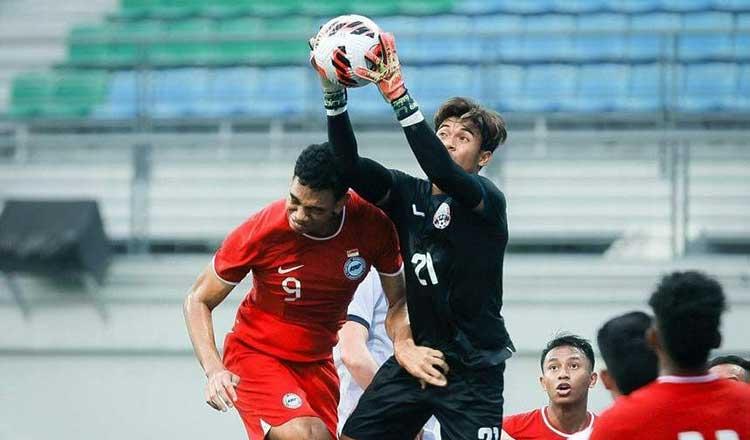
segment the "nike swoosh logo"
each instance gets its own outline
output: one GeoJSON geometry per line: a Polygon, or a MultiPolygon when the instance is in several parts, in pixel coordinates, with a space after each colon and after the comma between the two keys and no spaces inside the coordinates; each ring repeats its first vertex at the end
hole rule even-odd
{"type": "Polygon", "coordinates": [[[284,269],[285,268],[279,267],[278,269],[278,273],[281,274],[285,274],[294,271],[303,267],[305,265],[300,265],[296,266],[284,269]]]}

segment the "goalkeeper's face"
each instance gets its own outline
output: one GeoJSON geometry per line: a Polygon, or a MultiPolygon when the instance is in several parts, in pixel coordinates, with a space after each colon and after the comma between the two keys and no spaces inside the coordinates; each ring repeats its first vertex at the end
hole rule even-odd
{"type": "Polygon", "coordinates": [[[484,166],[491,160],[492,152],[481,150],[482,138],[478,129],[471,120],[461,120],[455,117],[450,117],[443,121],[437,131],[438,138],[442,141],[452,158],[461,168],[470,173],[476,173],[484,166]]]}
{"type": "Polygon", "coordinates": [[[347,193],[337,201],[332,190],[315,190],[303,184],[295,177],[292,182],[286,201],[286,209],[289,226],[296,232],[321,237],[332,235],[340,225],[340,216],[348,197],[347,193]]]}

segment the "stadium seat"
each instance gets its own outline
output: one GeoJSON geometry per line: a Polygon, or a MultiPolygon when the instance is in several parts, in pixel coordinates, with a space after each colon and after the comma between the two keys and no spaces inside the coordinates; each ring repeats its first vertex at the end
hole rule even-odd
{"type": "Polygon", "coordinates": [[[652,11],[658,8],[658,0],[604,0],[604,8],[615,12],[634,13],[652,11]]]}
{"type": "Polygon", "coordinates": [[[426,16],[440,14],[451,12],[454,4],[454,0],[408,0],[399,2],[399,12],[407,14],[424,15],[426,16]]]}
{"type": "Polygon", "coordinates": [[[620,64],[595,64],[593,65],[583,65],[579,67],[578,76],[578,85],[575,103],[575,110],[585,112],[613,111],[618,110],[624,106],[626,99],[628,87],[628,67],[620,64]]]}
{"type": "Polygon", "coordinates": [[[734,38],[734,45],[735,51],[734,53],[735,59],[742,60],[746,60],[750,59],[750,13],[745,13],[743,14],[737,14],[736,28],[737,32],[734,38]]]}
{"type": "Polygon", "coordinates": [[[453,7],[453,11],[457,13],[464,14],[478,15],[479,16],[504,11],[505,0],[458,0],[453,7]]]}
{"type": "Polygon", "coordinates": [[[680,31],[681,27],[681,18],[679,14],[658,12],[658,13],[635,14],[631,18],[630,33],[626,38],[627,42],[626,55],[629,59],[642,61],[645,60],[655,60],[671,52],[672,48],[671,37],[662,33],[676,33],[680,31]]]}
{"type": "Polygon", "coordinates": [[[724,10],[737,11],[747,11],[750,7],[747,0],[713,0],[714,7],[720,9],[724,10]]]}
{"type": "Polygon", "coordinates": [[[570,34],[576,29],[575,20],[572,15],[550,14],[527,16],[524,21],[523,58],[530,61],[545,61],[566,60],[572,58],[574,54],[573,42],[570,34]]]}
{"type": "Polygon", "coordinates": [[[304,2],[301,6],[301,11],[308,16],[315,16],[332,17],[348,13],[354,13],[349,0],[327,0],[325,1],[316,1],[304,2]]]}
{"type": "Polygon", "coordinates": [[[235,63],[248,62],[251,58],[258,41],[251,41],[252,38],[262,34],[263,30],[263,19],[255,17],[245,17],[241,18],[223,20],[218,22],[218,29],[217,38],[222,39],[212,57],[212,60],[217,63],[235,63]]]}
{"type": "Polygon", "coordinates": [[[523,90],[525,74],[524,67],[517,65],[506,65],[492,65],[479,69],[479,75],[477,79],[480,83],[481,89],[481,95],[483,99],[487,100],[487,104],[501,111],[518,109],[519,105],[519,100],[523,99],[523,90]]]}
{"type": "Polygon", "coordinates": [[[210,1],[203,1],[200,7],[200,14],[217,18],[233,18],[242,16],[251,13],[254,0],[212,0],[210,1]]]}
{"type": "Polygon", "coordinates": [[[107,72],[87,71],[60,72],[54,92],[54,99],[44,106],[44,116],[67,118],[72,117],[83,117],[88,115],[96,104],[104,101],[108,83],[108,76],[107,72]]]}
{"type": "Polygon", "coordinates": [[[210,78],[208,94],[209,100],[203,107],[205,114],[221,116],[247,114],[252,112],[254,105],[254,99],[259,93],[261,86],[261,69],[255,68],[241,67],[243,68],[230,68],[216,69],[210,78]]]}
{"type": "Polygon", "coordinates": [[[577,30],[581,33],[574,36],[575,58],[581,61],[598,60],[618,60],[624,57],[626,49],[625,35],[628,25],[628,17],[622,14],[604,13],[583,14],[578,17],[577,30]]]}
{"type": "Polygon", "coordinates": [[[104,25],[80,25],[73,28],[69,34],[68,43],[68,59],[71,63],[78,64],[97,64],[106,63],[110,41],[114,34],[112,26],[104,25]]]}
{"type": "Polygon", "coordinates": [[[732,14],[723,12],[702,12],[684,14],[682,22],[684,32],[679,36],[678,49],[678,55],[680,59],[687,60],[718,59],[727,59],[732,58],[734,54],[732,37],[730,32],[733,27],[733,19],[732,14]]]}
{"type": "Polygon", "coordinates": [[[522,1],[510,0],[494,0],[498,5],[500,10],[504,12],[528,14],[533,13],[550,13],[555,11],[555,0],[526,0],[522,1]]]}
{"type": "Polygon", "coordinates": [[[43,114],[45,104],[49,102],[53,97],[54,92],[57,80],[57,76],[53,73],[45,72],[26,72],[18,75],[13,79],[11,93],[11,100],[9,112],[10,116],[17,117],[37,117],[43,114]]]}
{"type": "Polygon", "coordinates": [[[521,34],[523,30],[523,19],[521,15],[501,14],[474,16],[472,26],[480,46],[481,61],[490,62],[494,60],[504,61],[519,60],[523,58],[524,53],[522,45],[523,41],[521,34]]]}
{"type": "Polygon", "coordinates": [[[664,77],[660,64],[652,64],[634,65],[630,67],[628,88],[626,100],[623,105],[623,109],[631,111],[655,111],[663,108],[666,90],[664,84],[664,77]]]}
{"type": "MultiPolygon", "coordinates": [[[[368,117],[379,116],[385,118],[390,117],[393,112],[391,108],[383,99],[376,87],[365,86],[365,87],[353,88],[348,90],[349,97],[347,106],[349,113],[353,120],[362,117],[368,117]]],[[[413,68],[411,69],[405,66],[404,71],[405,78],[415,78],[413,68]]],[[[415,97],[420,104],[420,97],[415,97]]]]}
{"type": "Polygon", "coordinates": [[[737,65],[738,73],[738,81],[737,98],[735,102],[735,109],[746,112],[750,112],[750,64],[745,63],[737,65]]]}
{"type": "Polygon", "coordinates": [[[293,14],[300,10],[301,5],[305,3],[305,0],[275,0],[271,1],[261,0],[254,0],[249,4],[250,9],[249,13],[255,15],[273,17],[280,17],[293,14]]]}
{"type": "Polygon", "coordinates": [[[149,10],[149,17],[172,20],[184,18],[198,13],[201,9],[201,7],[205,0],[156,0],[156,4],[149,10]]]}
{"type": "Polygon", "coordinates": [[[605,7],[605,0],[553,0],[553,7],[556,12],[584,14],[604,9],[605,7]]]}
{"type": "Polygon", "coordinates": [[[94,112],[93,116],[97,118],[110,119],[122,119],[135,117],[137,112],[138,85],[137,74],[135,71],[120,71],[112,74],[109,81],[107,96],[105,102],[96,106],[94,112]]]}
{"type": "Polygon", "coordinates": [[[359,14],[367,16],[394,15],[398,14],[400,11],[400,0],[382,0],[378,1],[366,0],[351,0],[351,10],[355,11],[359,14]]]}
{"type": "Polygon", "coordinates": [[[205,82],[195,77],[192,69],[152,70],[148,102],[152,105],[148,110],[152,116],[159,118],[165,117],[170,118],[186,116],[190,113],[188,109],[193,100],[200,96],[200,92],[205,88],[205,82]]]}
{"type": "Polygon", "coordinates": [[[300,114],[305,110],[306,93],[313,88],[307,86],[314,78],[308,67],[288,67],[286,68],[266,68],[260,70],[260,87],[255,95],[255,100],[251,109],[251,114],[256,116],[281,117],[300,114]]]}
{"type": "Polygon", "coordinates": [[[215,33],[215,25],[213,20],[199,18],[195,19],[177,20],[168,22],[166,29],[166,38],[151,45],[149,51],[149,59],[153,64],[161,65],[199,64],[208,62],[215,52],[209,40],[215,33]]]}
{"type": "Polygon", "coordinates": [[[460,96],[475,97],[479,95],[479,82],[475,70],[466,66],[431,66],[431,67],[415,69],[412,77],[420,79],[409,83],[415,98],[423,109],[430,113],[434,112],[442,102],[451,97],[460,96]]]}
{"type": "Polygon", "coordinates": [[[116,29],[118,39],[114,40],[110,46],[107,56],[109,64],[116,65],[132,66],[148,60],[150,45],[155,42],[165,35],[165,31],[160,22],[153,20],[141,20],[133,22],[128,22],[120,23],[116,29]]]}
{"type": "Polygon", "coordinates": [[[682,110],[693,111],[719,111],[733,108],[737,84],[736,73],[736,65],[732,63],[708,63],[704,64],[694,64],[683,66],[680,70],[680,86],[678,104],[682,110]]]}
{"type": "Polygon", "coordinates": [[[133,19],[142,18],[148,15],[153,8],[157,6],[159,0],[121,0],[121,7],[119,13],[120,16],[124,18],[133,19]]]}
{"type": "Polygon", "coordinates": [[[682,27],[680,14],[660,12],[654,12],[656,13],[636,14],[631,17],[631,32],[678,32],[682,27]]]}
{"type": "MultiPolygon", "coordinates": [[[[399,20],[399,27],[410,26],[410,30],[400,36],[396,33],[398,50],[403,54],[405,61],[430,62],[439,63],[463,61],[468,62],[476,62],[480,56],[480,42],[471,33],[471,20],[464,16],[444,15],[428,17],[407,19],[403,18],[399,20]],[[424,29],[437,34],[424,36],[414,33],[414,29],[424,29]],[[457,35],[450,35],[453,31],[457,35]]],[[[381,24],[384,29],[390,29],[385,27],[381,24]]],[[[391,23],[396,24],[392,19],[391,23]]]]}
{"type": "Polygon", "coordinates": [[[660,7],[665,10],[681,12],[698,11],[706,10],[712,7],[713,0],[659,0],[658,2],[660,7]]]}
{"type": "Polygon", "coordinates": [[[561,111],[568,110],[574,107],[573,103],[576,89],[576,68],[568,65],[556,65],[533,65],[528,67],[524,88],[524,99],[519,100],[520,110],[533,112],[540,111],[561,111]]]}

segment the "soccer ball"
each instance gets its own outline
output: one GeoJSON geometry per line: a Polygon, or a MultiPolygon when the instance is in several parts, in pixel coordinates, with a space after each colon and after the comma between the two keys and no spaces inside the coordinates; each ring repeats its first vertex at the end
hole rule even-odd
{"type": "Polygon", "coordinates": [[[365,59],[365,53],[375,48],[379,48],[379,27],[369,18],[359,15],[343,15],[332,19],[323,25],[312,42],[314,63],[324,72],[327,79],[345,87],[360,87],[370,83],[353,74],[354,69],[361,67],[372,68],[371,63],[365,59]],[[339,67],[334,61],[334,52],[338,47],[344,54],[338,61],[339,67]]]}

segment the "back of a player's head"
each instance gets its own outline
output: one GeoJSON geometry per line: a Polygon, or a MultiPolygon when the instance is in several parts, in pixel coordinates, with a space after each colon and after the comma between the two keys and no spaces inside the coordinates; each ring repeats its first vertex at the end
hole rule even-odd
{"type": "Polygon", "coordinates": [[[746,382],[750,382],[750,361],[746,360],[739,356],[733,355],[717,356],[711,360],[708,365],[710,369],[711,368],[719,366],[723,366],[727,365],[734,366],[741,368],[742,376],[738,375],[738,380],[743,380],[746,382]]]}
{"type": "Polygon", "coordinates": [[[540,367],[544,373],[544,362],[548,353],[558,347],[570,347],[575,348],[581,351],[589,361],[590,371],[593,371],[595,363],[593,348],[588,340],[579,336],[567,333],[563,333],[550,340],[542,351],[540,361],[540,367]]]}
{"type": "Polygon", "coordinates": [[[453,117],[463,121],[469,121],[475,126],[481,136],[481,150],[493,152],[498,146],[506,141],[507,137],[507,132],[505,122],[501,116],[496,112],[482,106],[467,98],[461,97],[453,97],[444,102],[437,111],[434,117],[435,130],[437,130],[444,121],[453,117]]]}
{"type": "Polygon", "coordinates": [[[318,144],[312,144],[305,148],[299,155],[296,161],[294,172],[294,176],[296,176],[301,184],[316,191],[320,191],[331,190],[336,200],[340,199],[348,190],[342,170],[339,166],[334,153],[328,142],[318,144]]]}
{"type": "Polygon", "coordinates": [[[616,317],[606,322],[599,330],[597,334],[597,343],[602,357],[607,367],[608,373],[614,380],[620,393],[626,395],[656,379],[658,375],[658,361],[656,355],[647,344],[645,335],[654,320],[644,312],[634,311],[616,317]]]}
{"type": "Polygon", "coordinates": [[[722,287],[715,279],[696,271],[676,272],[663,277],[648,303],[653,309],[656,319],[656,324],[665,352],[678,367],[689,369],[705,367],[711,349],[718,348],[721,342],[721,337],[719,329],[721,314],[726,310],[725,297],[722,287]]]}

